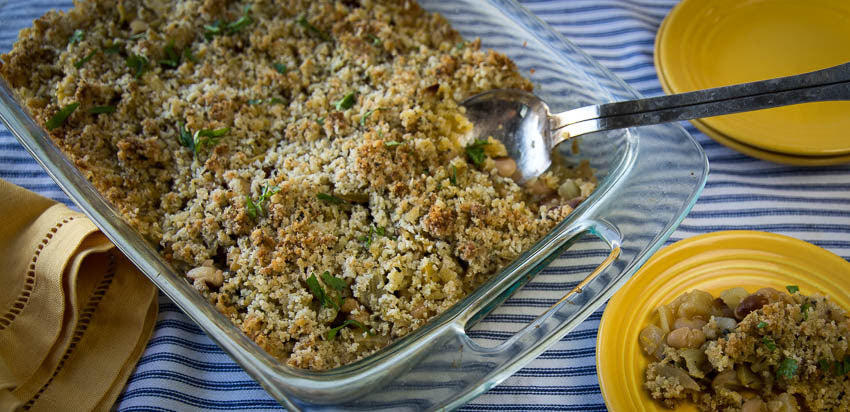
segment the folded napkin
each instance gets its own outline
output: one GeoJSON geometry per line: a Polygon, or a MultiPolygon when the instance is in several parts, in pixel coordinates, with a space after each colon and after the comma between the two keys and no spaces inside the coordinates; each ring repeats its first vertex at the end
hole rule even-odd
{"type": "Polygon", "coordinates": [[[0,368],[0,410],[30,409],[35,410],[108,410],[119,395],[151,335],[157,314],[156,289],[85,216],[51,200],[0,180],[0,286],[0,368]]]}

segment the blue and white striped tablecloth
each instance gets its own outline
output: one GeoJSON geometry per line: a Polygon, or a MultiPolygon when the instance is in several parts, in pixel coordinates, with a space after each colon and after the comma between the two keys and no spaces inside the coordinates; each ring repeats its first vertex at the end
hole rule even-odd
{"type": "MultiPolygon", "coordinates": [[[[670,242],[712,231],[736,229],[760,230],[785,234],[814,243],[850,260],[850,165],[836,167],[802,168],[764,162],[728,149],[700,133],[691,124],[684,124],[708,153],[712,170],[705,191],[691,213],[671,238],[670,242]]],[[[160,313],[154,335],[116,406],[119,411],[142,410],[253,410],[280,409],[278,404],[169,300],[161,296],[160,313]]],[[[653,46],[656,29],[677,0],[522,0],[525,6],[647,96],[662,94],[653,63],[653,46]]],[[[470,411],[507,410],[605,410],[595,370],[595,340],[601,314],[601,310],[533,362],[464,408],[470,411]]],[[[0,177],[51,198],[67,203],[68,199],[29,156],[6,129],[0,126],[0,177]]],[[[504,329],[515,329],[531,317],[511,314],[535,313],[535,290],[547,291],[546,284],[564,272],[557,261],[529,286],[530,292],[510,302],[504,313],[487,320],[475,332],[478,337],[498,339],[504,329]]],[[[0,0],[0,53],[10,50],[19,30],[50,8],[69,8],[71,0],[0,0]]]]}

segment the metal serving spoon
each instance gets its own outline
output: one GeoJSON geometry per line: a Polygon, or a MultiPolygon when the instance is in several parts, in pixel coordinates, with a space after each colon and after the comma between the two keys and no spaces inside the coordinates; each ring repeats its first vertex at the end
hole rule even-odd
{"type": "Polygon", "coordinates": [[[521,184],[544,173],[551,166],[551,151],[559,144],[570,138],[593,132],[708,117],[796,104],[819,101],[850,100],[850,62],[835,67],[799,75],[672,95],[588,106],[553,114],[543,100],[525,91],[509,89],[498,89],[475,95],[462,102],[467,116],[474,126],[474,134],[478,139],[491,136],[504,144],[509,155],[518,164],[514,178],[521,184]]]}

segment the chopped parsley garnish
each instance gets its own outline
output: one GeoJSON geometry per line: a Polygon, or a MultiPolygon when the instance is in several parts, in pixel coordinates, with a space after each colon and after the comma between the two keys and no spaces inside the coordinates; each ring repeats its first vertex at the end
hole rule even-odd
{"type": "Polygon", "coordinates": [[[160,64],[166,66],[173,68],[177,68],[180,63],[180,56],[175,49],[175,43],[172,38],[167,44],[164,50],[165,56],[166,58],[159,61],[160,64]]]}
{"type": "Polygon", "coordinates": [[[92,59],[93,57],[97,52],[96,50],[91,52],[87,55],[81,59],[74,63],[75,68],[79,69],[80,68],[86,63],[92,59]]]}
{"type": "Polygon", "coordinates": [[[326,270],[321,276],[322,280],[329,288],[337,291],[337,299],[333,299],[325,290],[319,282],[314,273],[306,280],[307,285],[312,294],[319,302],[322,307],[333,307],[337,309],[341,308],[343,299],[342,297],[342,293],[348,285],[343,279],[337,278],[332,275],[326,270]]]}
{"type": "Polygon", "coordinates": [[[345,202],[344,200],[335,196],[329,194],[323,193],[318,193],[317,196],[318,199],[330,204],[344,204],[345,202]]]}
{"type": "Polygon", "coordinates": [[[484,162],[486,158],[486,155],[484,151],[484,146],[489,144],[488,140],[484,139],[476,139],[474,142],[465,148],[466,153],[470,160],[477,166],[481,166],[484,162]]]}
{"type": "Polygon", "coordinates": [[[88,112],[92,114],[100,114],[113,113],[117,110],[115,106],[107,105],[103,105],[105,106],[96,106],[89,109],[88,112]]]}
{"type": "Polygon", "coordinates": [[[808,314],[809,308],[810,310],[812,306],[809,302],[805,303],[801,306],[801,312],[803,319],[804,320],[808,320],[808,314]]]}
{"type": "Polygon", "coordinates": [[[762,342],[771,352],[775,350],[776,346],[773,340],[766,336],[762,338],[762,342]]]}
{"type": "Polygon", "coordinates": [[[384,110],[389,110],[386,108],[380,107],[382,108],[379,108],[367,111],[360,120],[360,123],[361,127],[365,126],[365,123],[368,119],[374,112],[384,110]]]}
{"type": "Polygon", "coordinates": [[[69,38],[68,43],[69,46],[80,42],[84,40],[85,36],[85,31],[81,29],[76,29],[69,38]]]}
{"type": "Polygon", "coordinates": [[[121,49],[122,48],[120,44],[114,44],[111,46],[103,48],[103,52],[106,54],[116,54],[120,53],[121,49]]]}
{"type": "Polygon", "coordinates": [[[387,147],[395,147],[403,144],[402,142],[394,141],[387,141],[389,142],[384,142],[384,145],[387,147]]]}
{"type": "Polygon", "coordinates": [[[834,370],[833,372],[835,376],[842,376],[850,372],[850,355],[845,357],[844,362],[838,361],[834,361],[834,370]]]}
{"type": "Polygon", "coordinates": [[[199,63],[198,57],[194,56],[194,55],[190,47],[188,47],[183,51],[183,55],[185,58],[193,63],[199,63]]]}
{"type": "Polygon", "coordinates": [[[329,271],[326,271],[321,274],[321,278],[324,283],[328,286],[340,292],[341,292],[348,286],[345,280],[336,277],[331,275],[329,271]]]}
{"type": "Polygon", "coordinates": [[[296,23],[308,31],[312,33],[324,41],[330,41],[330,37],[324,32],[311,24],[307,20],[305,16],[300,16],[296,21],[296,23]]]}
{"type": "Polygon", "coordinates": [[[319,117],[316,121],[317,124],[321,126],[323,126],[325,122],[325,117],[319,117]]]}
{"type": "Polygon", "coordinates": [[[135,78],[140,78],[148,68],[149,64],[148,59],[144,56],[133,54],[126,58],[126,64],[135,72],[134,75],[135,78]]]}
{"type": "Polygon", "coordinates": [[[359,240],[364,243],[366,248],[370,247],[376,235],[385,237],[394,238],[387,235],[385,228],[381,226],[375,227],[370,225],[369,234],[360,236],[359,240]]]}
{"type": "Polygon", "coordinates": [[[203,25],[205,31],[204,35],[207,40],[211,40],[214,36],[222,33],[221,22],[220,20],[216,20],[216,21],[209,25],[203,25]]]}
{"type": "Polygon", "coordinates": [[[234,34],[239,32],[248,26],[253,23],[253,19],[249,16],[250,7],[246,5],[242,16],[235,21],[224,24],[221,20],[217,20],[211,24],[203,26],[205,31],[204,35],[207,40],[212,40],[213,36],[224,34],[234,34]]]}
{"type": "Polygon", "coordinates": [[[230,128],[210,129],[202,129],[192,133],[185,126],[183,122],[178,122],[178,142],[183,146],[192,149],[193,155],[195,157],[203,146],[211,146],[217,144],[221,138],[230,131],[230,128]]]}
{"type": "Polygon", "coordinates": [[[785,358],[780,365],[777,371],[777,376],[782,377],[789,379],[793,378],[797,371],[798,367],[798,362],[791,358],[785,358]]]}
{"type": "Polygon", "coordinates": [[[459,50],[461,50],[466,46],[466,42],[465,41],[461,41],[456,44],[456,48],[459,50]]]}
{"type": "Polygon", "coordinates": [[[350,109],[356,102],[356,92],[349,92],[335,104],[336,110],[340,111],[350,109]]]}
{"type": "Polygon", "coordinates": [[[382,40],[380,38],[373,34],[367,34],[367,38],[371,41],[374,46],[378,46],[382,44],[382,40]]]}
{"type": "Polygon", "coordinates": [[[798,292],[799,291],[799,287],[795,285],[787,285],[786,288],[790,294],[793,294],[798,292]]]}
{"type": "Polygon", "coordinates": [[[46,124],[46,128],[51,131],[63,125],[66,120],[80,105],[79,103],[72,103],[65,106],[58,111],[46,124]]]}
{"type": "Polygon", "coordinates": [[[825,359],[821,359],[817,362],[820,368],[823,372],[827,372],[831,369],[830,368],[831,365],[829,361],[825,359]]]}
{"type": "Polygon", "coordinates": [[[253,19],[247,14],[248,10],[246,8],[246,12],[239,19],[234,22],[230,23],[225,27],[229,35],[230,34],[237,33],[249,25],[253,23],[253,19]]]}
{"type": "Polygon", "coordinates": [[[340,330],[350,325],[352,325],[367,332],[370,336],[375,334],[370,331],[361,323],[355,320],[351,319],[347,319],[344,323],[339,326],[332,328],[328,333],[328,340],[331,341],[333,340],[340,330]]]}
{"type": "Polygon", "coordinates": [[[319,302],[322,307],[331,307],[333,306],[339,309],[339,307],[336,302],[327,295],[316,277],[314,273],[308,279],[307,277],[306,283],[309,289],[313,295],[319,302]]]}
{"type": "Polygon", "coordinates": [[[450,177],[449,176],[450,182],[451,184],[457,186],[457,169],[455,165],[452,165],[452,173],[450,177]]]}
{"type": "Polygon", "coordinates": [[[146,35],[146,33],[144,32],[133,35],[133,36],[130,37],[131,40],[136,40],[144,38],[146,35]]]}
{"type": "Polygon", "coordinates": [[[250,105],[255,105],[260,104],[264,102],[264,99],[249,99],[247,103],[250,105]]]}
{"type": "Polygon", "coordinates": [[[277,62],[278,63],[274,63],[273,66],[277,72],[281,74],[285,74],[288,70],[287,66],[285,64],[277,62]]]}
{"type": "Polygon", "coordinates": [[[765,327],[769,324],[767,322],[761,321],[755,326],[760,329],[765,327]]]}
{"type": "Polygon", "coordinates": [[[276,186],[272,186],[264,185],[261,190],[260,197],[255,201],[246,195],[246,210],[249,216],[253,219],[257,219],[258,216],[265,215],[265,204],[271,196],[279,192],[280,188],[276,186]]]}

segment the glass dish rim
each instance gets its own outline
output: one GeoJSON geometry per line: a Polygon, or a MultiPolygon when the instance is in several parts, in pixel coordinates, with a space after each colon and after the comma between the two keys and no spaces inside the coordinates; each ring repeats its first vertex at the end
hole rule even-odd
{"type": "MultiPolygon", "coordinates": [[[[446,326],[472,308],[475,301],[487,292],[486,286],[511,278],[513,264],[494,275],[491,280],[424,326],[364,359],[342,367],[324,371],[310,371],[289,367],[270,356],[215,310],[184,282],[183,286],[165,283],[161,269],[130,249],[137,247],[126,240],[134,234],[115,226],[115,219],[127,225],[59,150],[27,114],[25,121],[7,118],[16,108],[7,104],[11,96],[8,86],[3,81],[0,90],[0,116],[10,130],[63,190],[157,286],[197,323],[244,368],[280,401],[292,408],[298,409],[287,397],[292,394],[279,396],[281,392],[270,388],[278,380],[288,380],[292,386],[322,382],[328,388],[364,374],[374,375],[373,366],[383,364],[385,360],[393,360],[413,343],[438,328],[446,326]],[[197,296],[208,308],[198,306],[198,299],[186,299],[186,290],[197,296]],[[59,160],[49,154],[51,149],[63,157],[59,160]],[[246,353],[234,353],[231,349],[241,347],[246,353]],[[68,167],[77,173],[76,179],[68,174],[68,167]],[[246,359],[245,354],[253,355],[255,359],[246,359]],[[94,207],[95,202],[107,207],[94,207]]],[[[576,54],[572,58],[561,52],[557,57],[570,61],[577,56],[585,60],[581,63],[592,66],[634,97],[641,96],[624,82],[587,55],[514,0],[490,0],[502,13],[518,13],[534,22],[534,30],[543,30],[559,42],[558,46],[576,54]]],[[[537,262],[551,258],[556,251],[550,250],[546,256],[533,256],[532,252],[548,238],[576,229],[587,229],[578,226],[583,210],[602,198],[628,168],[628,159],[624,156],[594,194],[569,217],[563,221],[538,242],[514,261],[537,262]]],[[[663,245],[663,241],[669,237],[694,204],[705,183],[703,179],[682,211],[642,254],[637,266],[663,245]]],[[[500,378],[478,383],[478,387],[455,399],[451,405],[457,406],[499,382],[520,367],[503,368],[500,378]]],[[[541,352],[549,344],[541,344],[513,364],[520,366],[541,352]]],[[[691,139],[704,158],[705,154],[689,134],[679,127],[681,133],[691,139]]],[[[704,170],[706,178],[708,168],[706,159],[704,170]]],[[[531,33],[533,28],[525,27],[531,33]]],[[[637,267],[631,269],[632,275],[637,267]]]]}

